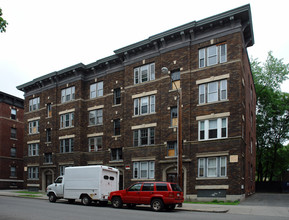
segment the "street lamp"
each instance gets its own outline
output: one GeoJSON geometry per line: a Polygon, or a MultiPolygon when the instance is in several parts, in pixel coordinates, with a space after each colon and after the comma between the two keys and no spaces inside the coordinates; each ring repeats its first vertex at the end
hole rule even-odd
{"type": "MultiPolygon", "coordinates": [[[[183,188],[182,168],[182,124],[181,126],[182,118],[182,105],[181,107],[182,99],[182,93],[181,88],[178,88],[174,81],[173,82],[172,77],[171,80],[174,84],[175,88],[177,88],[177,93],[178,93],[177,102],[178,121],[177,132],[177,142],[178,150],[177,165],[178,167],[177,172],[178,180],[178,184],[183,188]]],[[[167,74],[171,77],[171,74],[168,69],[167,67],[162,67],[161,71],[163,74],[167,74]]]]}

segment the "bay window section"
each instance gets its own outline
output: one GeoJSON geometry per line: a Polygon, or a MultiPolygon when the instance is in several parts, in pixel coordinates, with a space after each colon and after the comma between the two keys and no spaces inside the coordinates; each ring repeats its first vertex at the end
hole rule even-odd
{"type": "Polygon", "coordinates": [[[103,96],[103,81],[99,82],[98,82],[90,85],[90,98],[94,98],[103,96]]]}
{"type": "Polygon", "coordinates": [[[139,162],[134,162],[133,165],[133,179],[154,179],[155,177],[155,162],[153,161],[143,161],[139,162]]]}
{"type": "Polygon", "coordinates": [[[65,128],[74,127],[74,113],[69,113],[61,115],[60,116],[60,128],[65,128]]]}
{"type": "Polygon", "coordinates": [[[134,69],[134,84],[136,84],[143,83],[148,81],[155,80],[155,64],[153,63],[149,64],[148,64],[135,68],[134,69]]]}
{"type": "Polygon", "coordinates": [[[203,67],[215,65],[221,63],[227,62],[227,44],[222,43],[222,44],[215,45],[204,48],[199,49],[199,68],[203,68],[203,67]]]}
{"type": "Polygon", "coordinates": [[[61,103],[63,103],[74,100],[75,98],[75,87],[73,87],[75,86],[64,89],[61,90],[61,103]]]}
{"type": "Polygon", "coordinates": [[[98,109],[96,110],[90,111],[89,114],[89,124],[90,126],[97,125],[102,125],[103,123],[103,109],[98,109]]]}
{"type": "Polygon", "coordinates": [[[64,139],[60,140],[60,153],[69,153],[73,152],[74,148],[74,139],[72,138],[68,138],[70,139],[64,139]]]}
{"type": "Polygon", "coordinates": [[[155,132],[154,128],[145,128],[141,129],[135,130],[133,132],[133,145],[135,146],[139,146],[154,145],[155,143],[155,132]]]}
{"type": "Polygon", "coordinates": [[[88,151],[91,152],[96,152],[102,150],[102,137],[92,137],[88,139],[89,148],[88,151]]]}
{"type": "Polygon", "coordinates": [[[198,124],[199,124],[199,139],[200,141],[205,140],[217,139],[226,138],[228,137],[228,118],[218,118],[216,119],[200,120],[198,124]]]}
{"type": "Polygon", "coordinates": [[[216,157],[198,158],[198,177],[201,178],[210,178],[227,177],[227,157],[225,156],[220,156],[216,157]]]}
{"type": "Polygon", "coordinates": [[[223,80],[217,81],[201,84],[199,86],[199,104],[212,103],[227,100],[227,89],[228,91],[227,84],[227,79],[223,80]]]}
{"type": "Polygon", "coordinates": [[[35,134],[39,133],[39,121],[37,120],[33,121],[30,121],[29,124],[29,134],[35,134]]]}
{"type": "Polygon", "coordinates": [[[139,98],[134,99],[134,115],[141,115],[150,114],[155,112],[155,95],[151,95],[153,96],[147,96],[139,98]]]}

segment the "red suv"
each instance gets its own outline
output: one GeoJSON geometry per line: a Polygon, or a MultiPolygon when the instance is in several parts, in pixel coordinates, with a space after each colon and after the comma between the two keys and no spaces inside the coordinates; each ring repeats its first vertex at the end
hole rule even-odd
{"type": "Polygon", "coordinates": [[[151,205],[151,208],[155,211],[159,211],[165,208],[169,210],[173,210],[177,204],[182,204],[184,200],[183,193],[180,187],[176,183],[162,182],[140,182],[142,183],[137,183],[128,188],[124,190],[116,191],[110,193],[108,200],[110,200],[112,204],[112,207],[117,208],[121,208],[125,203],[129,207],[133,207],[138,204],[151,205]]]}

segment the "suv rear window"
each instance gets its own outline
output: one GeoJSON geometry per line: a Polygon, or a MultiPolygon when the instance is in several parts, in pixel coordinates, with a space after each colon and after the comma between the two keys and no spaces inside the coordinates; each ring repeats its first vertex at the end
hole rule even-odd
{"type": "Polygon", "coordinates": [[[182,190],[178,184],[171,184],[171,187],[173,191],[180,191],[181,193],[182,190]]]}
{"type": "Polygon", "coordinates": [[[156,183],[156,191],[168,191],[167,184],[165,183],[156,183]]]}

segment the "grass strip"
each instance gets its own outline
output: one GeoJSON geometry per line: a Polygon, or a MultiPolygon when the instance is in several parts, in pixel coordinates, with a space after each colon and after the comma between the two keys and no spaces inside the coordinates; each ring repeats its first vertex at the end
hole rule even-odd
{"type": "Polygon", "coordinates": [[[214,200],[212,201],[193,201],[195,202],[190,201],[186,201],[183,203],[194,204],[206,204],[221,205],[236,205],[240,204],[240,201],[236,200],[237,201],[222,201],[214,200]]]}

